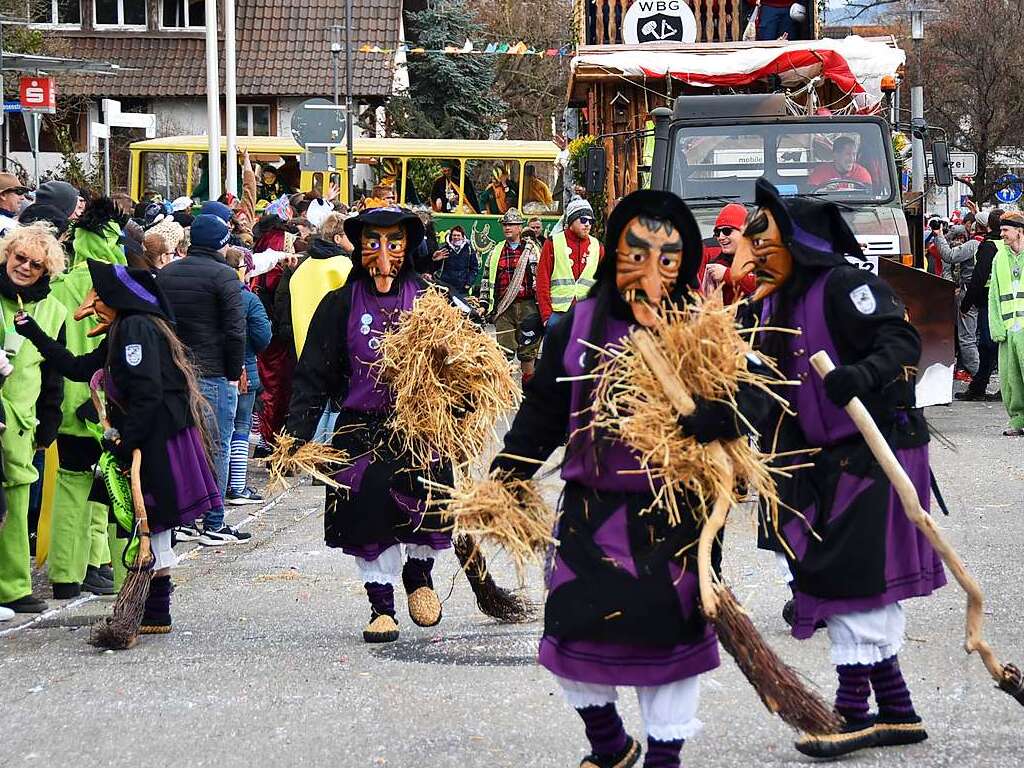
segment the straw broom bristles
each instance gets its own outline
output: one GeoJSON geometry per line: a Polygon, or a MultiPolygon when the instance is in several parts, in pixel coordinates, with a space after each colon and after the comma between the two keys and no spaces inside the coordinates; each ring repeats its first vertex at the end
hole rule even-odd
{"type": "Polygon", "coordinates": [[[412,310],[403,314],[398,323],[380,337],[379,358],[373,364],[378,379],[390,387],[395,396],[393,412],[389,423],[401,445],[421,467],[440,458],[461,465],[477,457],[494,437],[496,420],[518,404],[520,389],[512,373],[511,365],[494,338],[479,330],[460,310],[450,304],[438,290],[430,289],[419,298],[412,310]]]}
{"type": "MultiPolygon", "coordinates": [[[[631,335],[606,350],[593,375],[596,379],[591,428],[621,440],[637,451],[643,471],[649,475],[656,505],[664,509],[672,525],[681,521],[676,497],[688,491],[700,506],[692,512],[700,520],[706,516],[705,502],[726,495],[736,501],[736,487],[745,487],[765,501],[774,518],[777,514],[778,498],[769,459],[747,440],[737,440],[723,445],[733,465],[736,482],[731,480],[720,463],[712,459],[711,448],[679,430],[677,407],[639,351],[637,335],[631,335]]],[[[736,325],[736,306],[723,307],[720,293],[705,300],[697,299],[694,306],[666,309],[658,326],[640,332],[648,334],[692,397],[726,402],[736,408],[735,397],[740,384],[751,384],[779,399],[769,388],[780,381],[748,370],[747,357],[753,350],[736,325]]],[[[770,366],[772,362],[760,355],[760,359],[770,366]]]]}
{"type": "Polygon", "coordinates": [[[336,448],[329,444],[314,442],[307,442],[297,446],[298,441],[295,437],[282,432],[276,436],[275,450],[265,461],[268,467],[271,488],[287,489],[288,485],[286,478],[296,473],[307,474],[336,489],[344,487],[333,478],[333,472],[351,464],[351,458],[347,452],[336,448]]]}
{"type": "Polygon", "coordinates": [[[522,582],[528,565],[542,565],[544,553],[555,541],[552,535],[555,519],[554,511],[546,504],[534,482],[513,478],[507,473],[496,470],[484,479],[463,478],[453,487],[431,484],[432,488],[440,493],[429,503],[441,509],[443,517],[452,523],[454,536],[468,535],[477,540],[481,539],[504,549],[512,561],[522,582]]]}

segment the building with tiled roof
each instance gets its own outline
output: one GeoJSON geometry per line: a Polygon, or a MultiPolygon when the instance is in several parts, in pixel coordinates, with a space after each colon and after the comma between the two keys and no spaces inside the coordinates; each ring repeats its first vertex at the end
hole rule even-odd
{"type": "MultiPolygon", "coordinates": [[[[67,56],[115,63],[126,70],[117,74],[62,74],[57,77],[57,97],[86,103],[77,125],[72,125],[72,139],[80,150],[88,148],[89,121],[97,120],[100,98],[120,99],[125,110],[153,112],[157,115],[160,135],[204,133],[206,124],[205,0],[55,0],[51,3],[36,3],[35,18],[49,48],[67,56]]],[[[271,0],[236,0],[236,73],[238,110],[235,121],[239,135],[289,135],[291,115],[301,102],[312,97],[333,97],[331,26],[345,23],[345,0],[322,0],[312,3],[284,3],[271,0]]],[[[395,71],[394,54],[358,52],[364,44],[394,51],[402,34],[402,0],[353,0],[353,95],[361,106],[378,106],[392,93],[395,71]]],[[[343,98],[346,90],[344,56],[340,58],[339,87],[343,98]]],[[[223,38],[221,34],[221,84],[223,88],[223,38]]],[[[22,149],[14,138],[12,150],[22,149]]],[[[222,18],[224,2],[217,4],[222,18]]]]}

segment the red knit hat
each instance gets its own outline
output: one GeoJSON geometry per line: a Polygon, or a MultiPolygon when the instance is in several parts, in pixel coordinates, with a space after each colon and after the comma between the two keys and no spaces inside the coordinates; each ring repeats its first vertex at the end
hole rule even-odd
{"type": "Polygon", "coordinates": [[[745,224],[747,216],[747,209],[742,204],[736,203],[730,203],[723,208],[716,219],[715,226],[716,229],[723,226],[735,229],[742,229],[745,224]]]}

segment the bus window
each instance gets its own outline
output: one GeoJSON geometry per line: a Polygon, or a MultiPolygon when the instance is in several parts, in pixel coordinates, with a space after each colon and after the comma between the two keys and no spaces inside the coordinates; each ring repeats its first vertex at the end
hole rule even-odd
{"type": "Polygon", "coordinates": [[[510,208],[522,208],[519,194],[520,174],[520,162],[515,159],[489,159],[468,161],[467,177],[471,179],[475,189],[480,190],[479,199],[480,206],[479,213],[497,215],[503,214],[510,208]]]}
{"type": "Polygon", "coordinates": [[[180,196],[188,194],[187,183],[188,158],[185,152],[142,152],[141,157],[141,178],[140,189],[143,199],[150,199],[158,194],[165,200],[171,201],[180,196]]]}
{"type": "Polygon", "coordinates": [[[354,158],[355,167],[353,177],[353,191],[355,202],[368,198],[382,200],[390,205],[396,203],[399,191],[398,184],[401,171],[401,162],[398,158],[388,157],[371,157],[362,156],[354,158]]]}
{"type": "Polygon", "coordinates": [[[553,162],[543,161],[524,161],[522,189],[522,212],[528,215],[551,214],[559,214],[561,210],[561,193],[557,168],[553,162]]]}
{"type": "Polygon", "coordinates": [[[411,158],[406,161],[405,170],[404,194],[402,204],[410,207],[429,206],[430,191],[433,180],[442,174],[438,160],[430,159],[411,158]]]}
{"type": "MultiPolygon", "coordinates": [[[[480,206],[471,172],[463,173],[464,163],[458,159],[441,158],[429,161],[436,170],[425,186],[425,200],[436,213],[456,213],[472,214],[480,212],[480,206]]],[[[422,189],[417,185],[418,192],[422,189]]]]}

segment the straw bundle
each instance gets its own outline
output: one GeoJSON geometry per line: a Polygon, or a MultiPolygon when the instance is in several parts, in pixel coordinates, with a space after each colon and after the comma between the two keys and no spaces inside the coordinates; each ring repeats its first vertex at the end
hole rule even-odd
{"type": "Polygon", "coordinates": [[[648,344],[667,362],[671,374],[684,383],[689,396],[726,402],[736,408],[735,397],[740,384],[747,382],[773,395],[769,386],[780,381],[748,371],[746,361],[752,345],[736,326],[736,306],[723,307],[720,292],[703,301],[698,298],[694,306],[667,309],[657,327],[634,332],[619,343],[600,351],[605,355],[592,374],[597,380],[594,393],[592,428],[631,445],[640,455],[641,465],[650,478],[656,506],[665,509],[670,523],[680,523],[677,495],[688,490],[699,505],[693,512],[699,521],[708,515],[705,503],[725,495],[736,501],[736,487],[745,487],[766,501],[774,516],[777,512],[778,496],[767,458],[746,440],[738,440],[722,445],[733,466],[735,481],[713,454],[716,450],[681,432],[677,421],[680,411],[676,392],[666,391],[657,372],[649,363],[648,344]]]}
{"type": "Polygon", "coordinates": [[[316,442],[308,442],[298,445],[298,439],[285,433],[276,435],[276,446],[274,451],[266,460],[270,477],[270,487],[284,489],[288,487],[286,478],[295,474],[307,474],[334,488],[344,488],[332,477],[332,472],[349,465],[351,461],[349,454],[328,444],[316,442]]]}
{"type": "Polygon", "coordinates": [[[504,549],[512,559],[521,581],[529,564],[541,565],[545,551],[554,541],[552,534],[556,515],[545,502],[534,483],[513,478],[506,473],[494,470],[489,477],[479,480],[463,478],[453,487],[433,486],[441,493],[429,503],[442,509],[443,518],[452,523],[454,536],[467,535],[475,539],[482,539],[504,549]]]}
{"type": "Polygon", "coordinates": [[[511,371],[511,365],[495,340],[477,329],[460,310],[451,305],[439,291],[431,289],[418,299],[413,309],[401,316],[398,324],[382,335],[378,361],[373,364],[378,378],[390,386],[395,396],[394,409],[389,423],[401,445],[421,467],[439,458],[460,466],[479,455],[494,435],[494,428],[498,418],[517,405],[520,389],[511,371]]]}

